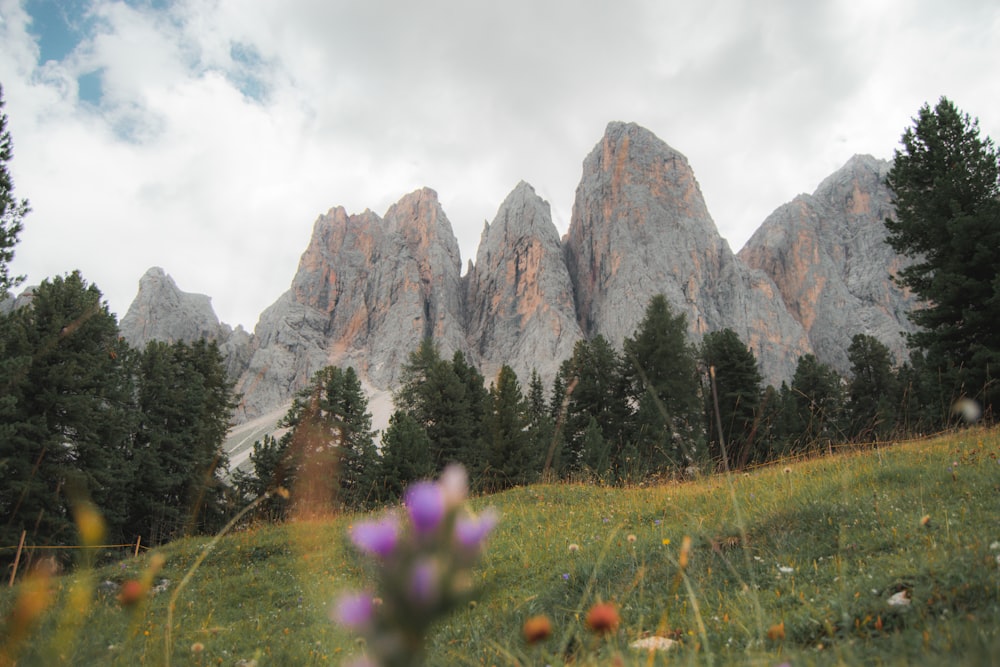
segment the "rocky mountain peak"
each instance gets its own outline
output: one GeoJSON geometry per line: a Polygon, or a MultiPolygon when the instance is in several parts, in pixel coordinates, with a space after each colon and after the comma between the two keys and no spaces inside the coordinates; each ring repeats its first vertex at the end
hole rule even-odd
{"type": "Polygon", "coordinates": [[[540,198],[528,183],[521,181],[502,203],[492,223],[484,226],[475,263],[467,276],[467,302],[469,306],[468,340],[470,349],[480,360],[483,373],[488,379],[494,377],[503,364],[511,366],[523,382],[527,382],[533,370],[537,370],[547,384],[554,378],[561,361],[571,355],[573,346],[582,334],[576,321],[572,285],[563,257],[558,232],[552,221],[549,204],[540,198]]]}
{"type": "Polygon", "coordinates": [[[850,367],[846,350],[854,334],[874,335],[893,351],[899,362],[906,358],[905,340],[900,332],[913,331],[905,314],[916,305],[913,297],[894,285],[889,276],[901,267],[904,260],[885,243],[886,231],[884,220],[893,214],[892,195],[885,183],[890,163],[865,155],[856,155],[821,183],[812,195],[801,195],[769,216],[740,252],[740,258],[748,265],[764,272],[774,281],[788,310],[805,327],[816,356],[846,374],[850,367]]]}
{"type": "Polygon", "coordinates": [[[155,340],[171,343],[178,341],[190,342],[202,338],[219,341],[228,337],[231,331],[228,327],[220,323],[211,305],[211,297],[181,291],[173,279],[161,267],[152,267],[140,278],[138,293],[119,325],[121,334],[133,347],[144,348],[148,342],[155,340]]]}
{"type": "Polygon", "coordinates": [[[653,295],[663,293],[674,310],[685,314],[693,342],[709,331],[731,328],[756,351],[766,378],[780,377],[789,372],[789,359],[807,350],[808,344],[801,327],[787,314],[775,288],[764,275],[752,272],[736,260],[711,218],[687,158],[648,131],[634,124],[610,123],[602,139],[585,160],[565,247],[569,271],[574,283],[579,322],[586,335],[601,334],[617,347],[636,330],[653,295]]]}

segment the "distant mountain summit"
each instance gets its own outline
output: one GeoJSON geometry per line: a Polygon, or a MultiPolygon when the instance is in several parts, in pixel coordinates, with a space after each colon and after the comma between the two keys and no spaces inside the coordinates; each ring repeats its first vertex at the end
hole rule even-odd
{"type": "Polygon", "coordinates": [[[475,261],[463,277],[457,239],[434,191],[426,188],[405,195],[381,217],[368,210],[354,216],[337,206],[318,218],[289,290],[262,313],[252,336],[218,323],[208,297],[183,293],[161,269],[151,269],[140,282],[139,293],[122,322],[123,335],[136,345],[151,340],[187,340],[202,336],[219,340],[243,398],[237,419],[246,420],[280,409],[323,365],[353,365],[371,393],[384,396],[398,384],[400,370],[421,339],[431,336],[446,358],[460,350],[491,381],[503,363],[511,366],[525,384],[534,369],[549,384],[579,339],[601,334],[617,347],[636,330],[653,295],[663,292],[675,311],[685,313],[692,343],[711,331],[732,328],[755,353],[768,383],[790,380],[799,356],[809,353],[847,373],[846,349],[857,332],[877,336],[902,358],[912,297],[893,285],[890,276],[903,262],[884,242],[884,218],[893,212],[884,180],[887,163],[859,155],[824,181],[813,195],[803,195],[774,211],[737,256],[719,235],[687,158],[639,125],[613,122],[584,162],[568,233],[560,240],[548,206],[528,183],[520,182],[500,206],[493,221],[485,225],[475,261]]]}

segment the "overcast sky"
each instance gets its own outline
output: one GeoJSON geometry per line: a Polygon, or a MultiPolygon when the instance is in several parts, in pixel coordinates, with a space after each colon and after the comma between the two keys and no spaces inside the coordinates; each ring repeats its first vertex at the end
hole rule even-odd
{"type": "Polygon", "coordinates": [[[16,154],[11,165],[17,195],[32,202],[12,268],[33,283],[77,269],[102,289],[114,313],[124,317],[142,275],[150,266],[162,266],[184,291],[209,294],[220,320],[252,330],[260,313],[288,288],[317,216],[340,204],[353,214],[368,208],[381,215],[406,193],[427,185],[436,190],[461,245],[463,264],[474,258],[481,230],[519,180],[527,180],[550,205],[559,233],[566,232],[583,161],[613,119],[640,123],[689,158],[718,229],[736,252],[773,209],[816,186],[857,152],[889,159],[921,105],[944,96],[980,120],[983,133],[1000,140],[1000,3],[962,0],[830,1],[457,0],[453,2],[296,0],[0,0],[0,78],[16,154]]]}

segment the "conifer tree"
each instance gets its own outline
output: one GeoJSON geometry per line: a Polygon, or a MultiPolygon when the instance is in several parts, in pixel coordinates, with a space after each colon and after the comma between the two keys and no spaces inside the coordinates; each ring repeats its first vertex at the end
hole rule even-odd
{"type": "Polygon", "coordinates": [[[486,462],[484,483],[487,489],[495,491],[535,481],[538,470],[538,452],[532,445],[528,428],[528,409],[515,372],[508,365],[503,365],[489,391],[491,409],[487,419],[486,462]]]}
{"type": "Polygon", "coordinates": [[[432,478],[437,468],[431,454],[431,443],[426,431],[409,413],[398,410],[391,415],[388,426],[382,436],[381,453],[378,484],[378,496],[382,501],[389,502],[400,499],[411,482],[432,478]]]}
{"type": "Polygon", "coordinates": [[[933,109],[925,104],[902,137],[902,150],[897,150],[886,182],[894,194],[895,217],[886,220],[889,245],[914,261],[898,273],[896,281],[918,294],[923,303],[909,315],[919,329],[908,337],[911,348],[922,352],[929,371],[940,378],[953,399],[966,395],[981,400],[989,413],[1000,395],[997,376],[1000,363],[1000,263],[996,259],[1000,242],[1000,157],[990,138],[981,138],[978,122],[959,110],[944,96],[933,109]]]}
{"type": "Polygon", "coordinates": [[[701,346],[701,358],[706,368],[714,369],[714,379],[719,411],[718,420],[715,414],[715,402],[712,398],[710,385],[705,393],[706,399],[706,422],[713,455],[717,458],[720,454],[717,422],[722,421],[722,441],[726,443],[728,464],[735,468],[743,468],[747,463],[763,461],[764,454],[756,450],[757,436],[756,429],[760,404],[762,379],[755,356],[732,329],[706,333],[701,346]]]}
{"type": "Polygon", "coordinates": [[[791,414],[790,437],[796,444],[796,449],[803,449],[813,446],[828,446],[835,440],[841,440],[840,420],[843,403],[843,395],[840,378],[832,368],[822,363],[812,354],[806,354],[799,358],[788,395],[790,404],[786,408],[791,414]]]}
{"type": "Polygon", "coordinates": [[[29,211],[28,201],[24,199],[18,200],[14,195],[14,187],[8,166],[13,157],[13,143],[7,128],[7,116],[3,111],[4,105],[2,85],[0,88],[0,302],[4,299],[9,289],[18,285],[23,280],[23,276],[10,276],[9,265],[14,256],[14,249],[23,226],[23,218],[29,211]]]}
{"type": "Polygon", "coordinates": [[[895,432],[897,403],[900,399],[897,388],[897,379],[892,367],[891,351],[880,341],[870,335],[858,334],[853,337],[847,354],[851,364],[851,378],[848,388],[847,412],[849,425],[848,435],[853,439],[868,440],[885,440],[895,432]]]}
{"type": "Polygon", "coordinates": [[[0,348],[4,355],[0,368],[0,458],[4,481],[0,488],[0,543],[16,544],[23,528],[35,544],[71,544],[77,539],[70,515],[74,502],[92,501],[104,514],[110,536],[121,537],[133,470],[129,460],[131,421],[131,396],[123,361],[126,351],[118,336],[117,324],[96,286],[88,285],[78,272],[42,282],[35,292],[31,305],[0,318],[0,348]]]}
{"type": "Polygon", "coordinates": [[[649,470],[658,470],[664,466],[685,467],[706,456],[703,447],[702,402],[695,350],[687,341],[686,317],[683,313],[674,315],[663,294],[653,296],[634,335],[624,341],[624,366],[630,400],[636,405],[636,441],[639,455],[649,470]]]}

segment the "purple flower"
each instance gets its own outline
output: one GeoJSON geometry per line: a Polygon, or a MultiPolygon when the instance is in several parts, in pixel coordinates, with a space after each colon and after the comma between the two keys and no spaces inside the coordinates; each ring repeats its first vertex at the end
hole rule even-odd
{"type": "Polygon", "coordinates": [[[418,533],[426,534],[435,530],[443,518],[445,511],[445,503],[444,496],[439,486],[431,482],[419,482],[409,487],[405,495],[404,502],[408,510],[412,522],[418,533]]]}
{"type": "Polygon", "coordinates": [[[395,549],[398,539],[398,522],[394,516],[390,515],[379,521],[362,522],[354,526],[351,532],[352,542],[363,552],[376,555],[384,558],[391,554],[395,549]]]}
{"type": "Polygon", "coordinates": [[[491,508],[487,508],[477,517],[466,515],[459,516],[456,521],[455,534],[460,545],[465,548],[472,549],[479,547],[498,522],[497,512],[491,508]]]}
{"type": "Polygon", "coordinates": [[[432,558],[426,558],[421,560],[414,565],[410,581],[410,587],[412,598],[417,602],[423,604],[429,604],[434,602],[437,596],[437,590],[440,579],[440,566],[437,560],[432,558]]]}
{"type": "Polygon", "coordinates": [[[562,575],[563,580],[569,581],[570,575],[569,573],[565,573],[562,575]]]}
{"type": "Polygon", "coordinates": [[[372,597],[365,593],[349,593],[339,597],[331,615],[335,622],[351,630],[359,630],[365,627],[371,622],[374,611],[374,605],[372,597]]]}

